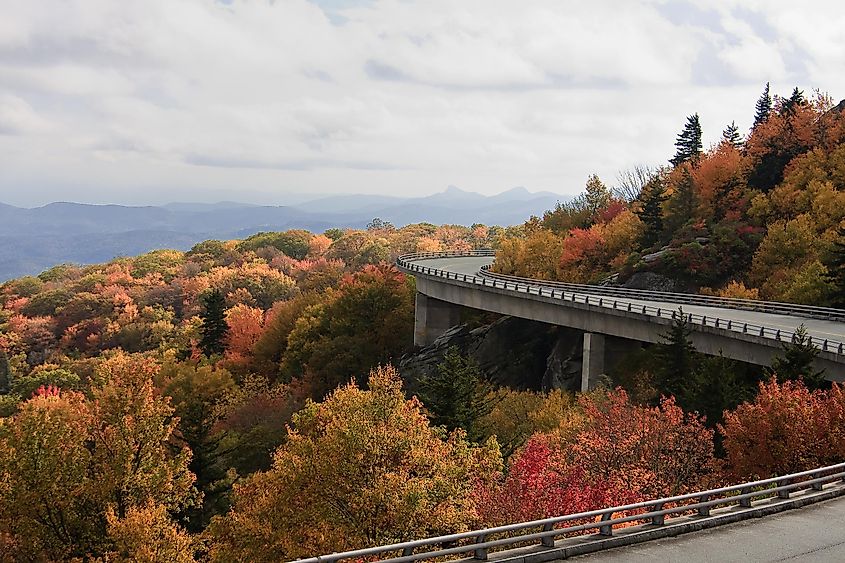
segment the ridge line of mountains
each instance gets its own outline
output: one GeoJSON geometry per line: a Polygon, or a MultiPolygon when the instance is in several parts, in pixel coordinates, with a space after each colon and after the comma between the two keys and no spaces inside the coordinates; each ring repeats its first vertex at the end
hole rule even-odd
{"type": "Polygon", "coordinates": [[[162,248],[186,250],[202,240],[244,238],[261,231],[281,231],[298,228],[320,233],[329,228],[364,228],[375,216],[399,226],[413,223],[510,225],[521,224],[531,215],[539,215],[567,198],[550,192],[530,192],[520,186],[491,197],[450,186],[445,191],[424,197],[407,197],[372,195],[341,195],[324,197],[291,205],[258,205],[232,202],[208,203],[174,203],[158,206],[103,205],[59,202],[33,208],[17,207],[0,203],[0,282],[25,275],[34,275],[54,265],[68,262],[82,264],[105,262],[119,256],[131,256],[162,248]]]}

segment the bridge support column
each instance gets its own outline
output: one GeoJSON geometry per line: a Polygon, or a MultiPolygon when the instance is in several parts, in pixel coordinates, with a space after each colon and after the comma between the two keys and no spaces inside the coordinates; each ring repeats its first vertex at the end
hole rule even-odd
{"type": "Polygon", "coordinates": [[[452,304],[430,297],[418,292],[415,301],[415,319],[414,346],[427,346],[452,327],[460,324],[460,308],[452,304]]]}
{"type": "Polygon", "coordinates": [[[605,336],[601,334],[584,332],[581,384],[581,392],[589,391],[591,382],[595,382],[597,378],[605,372],[605,336]]]}

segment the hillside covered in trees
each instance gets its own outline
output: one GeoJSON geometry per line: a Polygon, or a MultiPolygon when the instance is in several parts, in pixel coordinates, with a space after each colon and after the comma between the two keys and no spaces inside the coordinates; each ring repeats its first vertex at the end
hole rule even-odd
{"type": "Polygon", "coordinates": [[[845,103],[834,106],[828,97],[818,94],[809,100],[796,88],[789,97],[770,96],[768,84],[756,105],[753,128],[743,136],[733,122],[724,129],[721,142],[704,150],[701,141],[701,127],[698,114],[690,116],[675,141],[676,151],[666,167],[640,167],[623,172],[612,190],[594,175],[587,182],[585,194],[525,223],[519,236],[503,241],[497,257],[497,269],[504,273],[582,283],[597,283],[616,273],[620,283],[640,284],[645,272],[662,276],[657,287],[727,296],[819,305],[843,304],[843,273],[845,233],[845,103]]]}
{"type": "Polygon", "coordinates": [[[584,195],[516,228],[410,225],[400,229],[376,219],[366,229],[261,233],[242,240],[201,242],[186,252],[164,250],[93,266],[63,265],[0,285],[0,561],[278,561],[644,500],[757,477],[767,477],[845,460],[845,393],[809,369],[815,350],[799,340],[765,371],[719,358],[703,358],[692,349],[687,326],[678,321],[662,343],[636,353],[605,387],[577,395],[556,388],[545,392],[499,387],[485,379],[476,361],[451,348],[439,364],[415,381],[405,381],[394,366],[412,350],[414,281],[392,266],[395,257],[406,252],[495,248],[500,271],[591,283],[618,272],[620,283],[650,271],[693,291],[835,304],[840,284],[839,228],[845,212],[838,198],[845,185],[840,112],[821,97],[809,102],[797,91],[788,99],[761,97],[756,125],[746,141],[731,127],[720,145],[703,152],[697,117],[688,119],[670,167],[629,174],[615,191],[591,177],[584,195]]]}

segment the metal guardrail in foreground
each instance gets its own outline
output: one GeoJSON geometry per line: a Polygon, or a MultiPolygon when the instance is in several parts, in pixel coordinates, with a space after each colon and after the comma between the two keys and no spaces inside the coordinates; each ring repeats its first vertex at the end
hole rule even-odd
{"type": "Polygon", "coordinates": [[[491,549],[523,546],[531,541],[548,548],[554,547],[556,538],[563,535],[597,531],[597,536],[612,537],[614,526],[639,522],[661,526],[666,525],[666,516],[680,516],[694,514],[703,517],[710,516],[711,509],[732,505],[750,508],[754,499],[771,498],[788,499],[793,492],[804,490],[823,491],[824,485],[839,481],[845,483],[845,462],[788,475],[626,505],[538,520],[350,551],[299,560],[298,563],[318,563],[383,556],[389,557],[380,560],[401,563],[470,553],[474,559],[486,560],[491,549]],[[507,536],[490,539],[501,534],[507,536]]]}
{"type": "MultiPolygon", "coordinates": [[[[723,298],[672,293],[648,292],[649,297],[641,297],[631,293],[620,296],[603,295],[602,291],[609,289],[599,286],[569,284],[479,272],[478,275],[453,272],[417,264],[418,260],[454,257],[475,257],[494,256],[495,252],[491,250],[457,251],[434,253],[419,253],[400,256],[397,260],[397,265],[411,272],[469,283],[483,287],[490,287],[559,300],[673,320],[678,318],[679,310],[672,308],[630,303],[629,299],[658,300],[680,305],[689,304],[807,317],[806,309],[816,309],[844,314],[841,310],[787,304],[723,298]],[[735,306],[731,302],[751,302],[756,308],[735,306]],[[711,300],[707,303],[697,302],[699,298],[711,300]]],[[[776,340],[785,343],[795,342],[796,336],[794,332],[768,326],[722,318],[717,315],[683,314],[688,323],[776,340]]],[[[822,351],[845,356],[845,343],[838,341],[809,336],[809,342],[822,351]]],[[[638,293],[644,290],[621,290],[638,293]]],[[[823,319],[839,320],[824,315],[823,319]]]]}

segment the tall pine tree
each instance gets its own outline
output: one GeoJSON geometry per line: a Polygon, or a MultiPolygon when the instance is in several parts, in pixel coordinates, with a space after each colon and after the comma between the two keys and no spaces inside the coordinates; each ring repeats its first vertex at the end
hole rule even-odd
{"type": "Polygon", "coordinates": [[[772,374],[776,375],[780,382],[802,378],[807,387],[811,389],[827,388],[829,384],[824,377],[824,370],[818,371],[814,369],[813,364],[820,351],[811,341],[805,327],[802,323],[795,331],[792,343],[782,344],[783,356],[776,357],[772,362],[770,370],[772,374]]]}
{"type": "Polygon", "coordinates": [[[700,157],[702,149],[702,132],[698,114],[697,113],[687,117],[687,121],[683,129],[679,134],[675,142],[676,150],[676,154],[669,162],[674,166],[678,166],[685,162],[697,163],[700,157]]]}
{"type": "Polygon", "coordinates": [[[725,128],[722,133],[723,142],[728,143],[738,149],[742,147],[742,139],[737,126],[733,120],[730,125],[725,128]]]}
{"type": "Polygon", "coordinates": [[[644,248],[650,248],[656,244],[661,238],[664,230],[663,215],[663,204],[667,198],[665,194],[665,187],[662,178],[655,177],[644,186],[641,196],[641,204],[640,208],[636,213],[645,226],[642,237],[642,244],[644,248]]]}
{"type": "Polygon", "coordinates": [[[666,217],[666,227],[669,232],[674,232],[688,222],[693,216],[696,206],[696,202],[695,185],[689,163],[682,165],[682,174],[680,179],[677,183],[674,192],[665,205],[666,217]]]}
{"type": "Polygon", "coordinates": [[[752,128],[757,126],[767,120],[771,112],[772,106],[772,99],[770,93],[770,85],[768,81],[761,96],[757,101],[755,108],[755,116],[752,128]]]}
{"type": "Polygon", "coordinates": [[[225,304],[223,294],[217,289],[213,289],[202,298],[204,309],[200,315],[202,322],[200,329],[201,335],[200,348],[207,357],[225,352],[225,340],[229,329],[225,319],[225,304]]]}
{"type": "Polygon", "coordinates": [[[11,369],[7,354],[4,350],[0,349],[0,394],[7,394],[11,388],[11,369]]]}
{"type": "Polygon", "coordinates": [[[845,228],[840,227],[837,232],[837,238],[834,242],[833,248],[826,264],[828,272],[826,278],[833,286],[833,293],[831,299],[831,304],[835,307],[845,309],[845,228]]]}
{"type": "Polygon", "coordinates": [[[489,412],[492,405],[488,396],[492,386],[482,377],[479,366],[473,359],[462,356],[456,347],[450,347],[443,361],[437,365],[435,373],[420,381],[420,398],[431,414],[432,424],[445,426],[450,431],[460,427],[466,430],[468,438],[473,441],[478,441],[481,437],[477,422],[483,416],[489,412]]]}
{"type": "Polygon", "coordinates": [[[806,100],[802,91],[795,87],[792,92],[789,98],[783,102],[782,113],[787,116],[791,116],[794,115],[797,108],[806,104],[806,100]]]}
{"type": "Polygon", "coordinates": [[[686,399],[690,394],[690,387],[693,382],[698,359],[698,355],[690,339],[691,331],[682,308],[679,308],[674,317],[671,329],[665,334],[661,335],[662,343],[658,346],[657,357],[660,362],[658,370],[656,383],[661,394],[672,395],[681,400],[686,399]]]}

